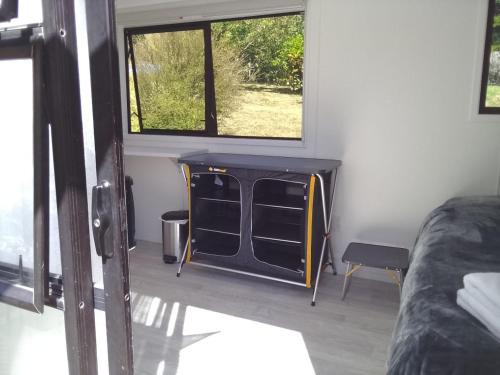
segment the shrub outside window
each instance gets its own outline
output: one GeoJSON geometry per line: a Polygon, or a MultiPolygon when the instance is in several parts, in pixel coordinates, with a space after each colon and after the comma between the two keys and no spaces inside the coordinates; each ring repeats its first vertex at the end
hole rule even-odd
{"type": "Polygon", "coordinates": [[[500,114],[500,0],[489,0],[489,6],[484,56],[481,88],[479,114],[500,114]]]}
{"type": "Polygon", "coordinates": [[[301,12],[270,16],[125,29],[129,134],[151,134],[286,139],[302,139],[302,105],[304,38],[304,16],[301,12]]]}

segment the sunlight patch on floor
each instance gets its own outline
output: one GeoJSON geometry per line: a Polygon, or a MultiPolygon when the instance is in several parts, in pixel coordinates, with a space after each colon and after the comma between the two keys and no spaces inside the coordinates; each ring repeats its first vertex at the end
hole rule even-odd
{"type": "Polygon", "coordinates": [[[175,302],[173,305],[168,324],[167,329],[166,335],[167,337],[171,337],[173,335],[176,324],[179,308],[179,303],[175,302]]]}
{"type": "Polygon", "coordinates": [[[133,324],[143,326],[147,335],[141,335],[142,339],[134,338],[134,350],[137,355],[155,355],[149,358],[150,371],[157,375],[189,375],[206,374],[229,375],[239,374],[289,374],[314,375],[315,373],[308,351],[301,332],[234,316],[176,302],[165,302],[161,298],[140,294],[132,293],[133,306],[132,315],[133,324]]]}
{"type": "Polygon", "coordinates": [[[187,306],[184,321],[183,336],[188,336],[215,333],[182,349],[180,355],[177,374],[236,374],[315,374],[304,340],[300,332],[282,328],[212,311],[191,306],[187,306]]]}

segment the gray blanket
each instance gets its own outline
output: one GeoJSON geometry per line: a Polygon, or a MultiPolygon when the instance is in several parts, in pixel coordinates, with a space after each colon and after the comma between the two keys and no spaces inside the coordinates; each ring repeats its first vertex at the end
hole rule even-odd
{"type": "Polygon", "coordinates": [[[418,374],[500,374],[500,342],[476,319],[456,304],[456,291],[463,287],[463,275],[473,272],[500,272],[500,197],[470,197],[452,199],[433,211],[425,220],[412,253],[410,267],[404,284],[400,309],[391,345],[388,363],[388,374],[418,374]]]}

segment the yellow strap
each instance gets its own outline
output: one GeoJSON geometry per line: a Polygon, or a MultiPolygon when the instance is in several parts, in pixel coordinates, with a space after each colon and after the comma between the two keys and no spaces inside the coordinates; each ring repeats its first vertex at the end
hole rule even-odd
{"type": "Polygon", "coordinates": [[[311,289],[312,259],[312,232],[313,210],[314,201],[315,183],[315,177],[313,174],[310,178],[309,190],[308,199],[307,227],[306,257],[306,287],[311,289]]]}
{"type": "Polygon", "coordinates": [[[190,169],[188,165],[184,164],[184,169],[186,177],[187,186],[188,198],[189,223],[189,227],[188,240],[187,238],[188,244],[188,249],[186,257],[186,263],[189,263],[191,258],[191,241],[192,231],[191,224],[192,220],[191,209],[191,182],[190,169]]]}

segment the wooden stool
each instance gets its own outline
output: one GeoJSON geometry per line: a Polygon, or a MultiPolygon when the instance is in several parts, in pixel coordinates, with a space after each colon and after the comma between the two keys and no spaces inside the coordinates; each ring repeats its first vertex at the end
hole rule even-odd
{"type": "Polygon", "coordinates": [[[348,246],[342,258],[342,262],[347,263],[347,267],[344,282],[342,294],[342,300],[344,299],[347,292],[352,274],[364,266],[376,268],[385,269],[394,282],[399,286],[400,294],[404,279],[404,275],[408,269],[409,263],[409,253],[408,249],[403,248],[352,242],[348,246]],[[399,278],[395,275],[393,271],[398,272],[399,278]]]}

